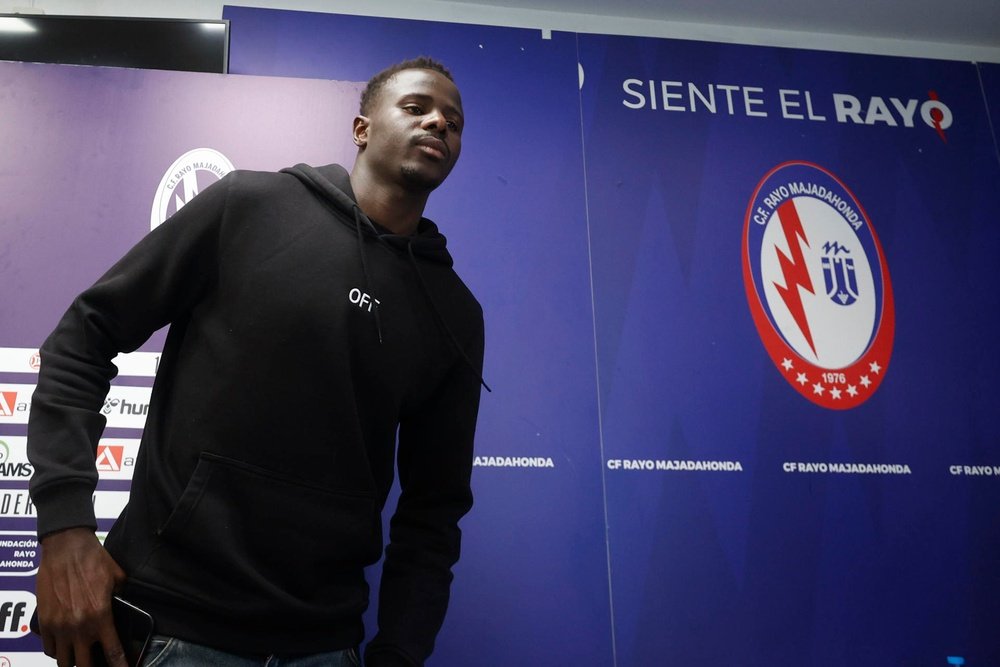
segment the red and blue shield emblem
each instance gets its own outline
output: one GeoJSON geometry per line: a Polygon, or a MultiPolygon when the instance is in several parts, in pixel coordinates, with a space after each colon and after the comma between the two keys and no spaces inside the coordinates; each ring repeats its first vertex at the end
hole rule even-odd
{"type": "Polygon", "coordinates": [[[742,246],[744,282],[750,310],[765,349],[786,381],[799,393],[820,407],[846,409],[858,406],[872,396],[882,382],[890,360],[894,333],[894,305],[887,261],[870,220],[857,198],[835,175],[820,166],[805,162],[786,162],[772,169],[759,183],[747,208],[742,246]]]}

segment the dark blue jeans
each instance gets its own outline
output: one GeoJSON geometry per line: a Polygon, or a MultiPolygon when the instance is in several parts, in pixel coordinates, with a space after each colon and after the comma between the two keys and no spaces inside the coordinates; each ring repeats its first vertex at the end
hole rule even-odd
{"type": "Polygon", "coordinates": [[[142,667],[323,667],[360,667],[360,661],[356,650],[350,649],[339,651],[298,656],[285,656],[275,655],[259,657],[245,656],[225,652],[174,638],[156,635],[152,638],[142,667]]]}

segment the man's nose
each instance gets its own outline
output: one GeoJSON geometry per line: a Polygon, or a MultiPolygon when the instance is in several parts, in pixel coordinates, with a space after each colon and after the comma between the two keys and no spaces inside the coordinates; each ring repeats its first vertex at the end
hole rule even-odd
{"type": "Polygon", "coordinates": [[[444,131],[446,128],[446,119],[440,110],[434,109],[425,116],[421,126],[426,130],[431,130],[444,131]]]}

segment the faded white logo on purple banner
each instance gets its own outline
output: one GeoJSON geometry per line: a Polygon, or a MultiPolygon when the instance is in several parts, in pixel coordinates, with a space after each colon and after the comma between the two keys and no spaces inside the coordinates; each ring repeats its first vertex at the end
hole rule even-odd
{"type": "Polygon", "coordinates": [[[177,159],[165,172],[156,191],[152,207],[150,229],[154,229],[175,213],[202,190],[235,169],[232,163],[225,155],[211,148],[198,148],[187,152],[177,159]]]}

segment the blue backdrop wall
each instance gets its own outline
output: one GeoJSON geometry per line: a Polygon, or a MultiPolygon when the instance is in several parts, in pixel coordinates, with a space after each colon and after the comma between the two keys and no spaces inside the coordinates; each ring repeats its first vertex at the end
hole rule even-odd
{"type": "Polygon", "coordinates": [[[996,479],[963,475],[973,465],[996,465],[997,296],[984,288],[1000,238],[996,230],[998,168],[975,67],[970,64],[661,40],[580,36],[580,58],[587,76],[582,97],[604,444],[607,459],[739,461],[742,470],[710,472],[607,470],[610,559],[619,664],[944,664],[949,654],[982,665],[996,663],[997,571],[996,479]],[[825,304],[822,244],[858,242],[868,229],[869,244],[854,250],[858,274],[865,263],[875,278],[854,305],[825,304]],[[801,245],[816,294],[799,291],[818,351],[796,342],[799,327],[780,294],[765,296],[761,283],[799,282],[791,266],[761,269],[781,251],[790,261],[801,245]],[[772,208],[791,198],[798,206],[806,236],[785,239],[772,208]],[[862,217],[858,230],[820,209],[834,206],[813,184],[841,194],[862,217]],[[849,313],[872,297],[873,320],[849,313]],[[771,360],[766,344],[777,328],[779,355],[771,360]],[[773,193],[795,183],[807,186],[799,196],[773,193]],[[948,104],[935,127],[935,98],[948,104]],[[849,357],[842,340],[861,333],[849,357]],[[877,369],[866,350],[881,347],[877,369]]]}
{"type": "MultiPolygon", "coordinates": [[[[461,162],[443,187],[432,196],[427,215],[440,222],[456,260],[456,269],[484,305],[488,340],[484,375],[494,391],[483,399],[477,436],[476,511],[463,522],[464,542],[449,617],[460,620],[441,635],[434,659],[440,665],[503,665],[523,659],[526,651],[535,664],[611,664],[610,614],[596,402],[583,162],[579,122],[566,111],[580,108],[575,77],[576,43],[573,35],[561,34],[545,40],[540,31],[227,7],[224,16],[232,21],[231,72],[283,76],[309,76],[362,81],[389,64],[427,51],[448,64],[461,88],[466,119],[461,162]],[[523,458],[543,467],[519,467],[523,458]]],[[[374,629],[374,608],[367,624],[374,629]]]]}

